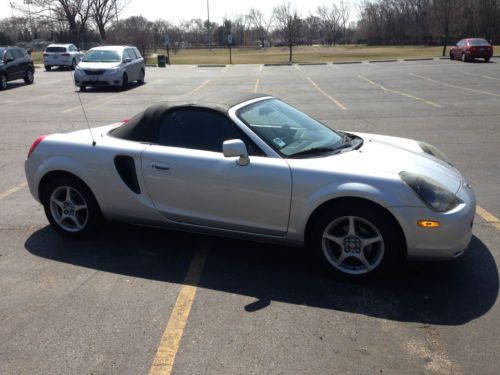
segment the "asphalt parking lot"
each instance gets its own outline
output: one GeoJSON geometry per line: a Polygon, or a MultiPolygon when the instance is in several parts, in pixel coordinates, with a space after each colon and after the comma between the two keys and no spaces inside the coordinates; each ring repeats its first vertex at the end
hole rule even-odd
{"type": "Polygon", "coordinates": [[[23,165],[29,146],[40,135],[86,128],[85,119],[69,71],[36,71],[34,85],[25,86],[22,81],[9,82],[9,88],[0,93],[0,166],[2,173],[0,186],[0,374],[153,374],[159,371],[186,374],[497,374],[500,366],[500,308],[498,303],[500,250],[500,58],[487,62],[464,63],[445,60],[375,63],[277,66],[243,65],[220,67],[177,66],[146,69],[146,85],[133,85],[126,91],[95,89],[79,94],[92,127],[129,118],[149,105],[161,101],[203,96],[222,91],[267,93],[275,95],[337,129],[385,134],[419,139],[438,146],[468,178],[476,190],[478,207],[472,241],[464,256],[449,262],[408,264],[396,278],[372,284],[349,284],[335,281],[318,269],[303,250],[159,230],[113,225],[92,241],[68,241],[49,228],[41,206],[32,199],[25,182],[23,165]]]}

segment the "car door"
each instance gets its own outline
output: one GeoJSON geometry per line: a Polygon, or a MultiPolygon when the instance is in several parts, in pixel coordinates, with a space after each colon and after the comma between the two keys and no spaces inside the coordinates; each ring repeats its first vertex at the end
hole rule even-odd
{"type": "Polygon", "coordinates": [[[129,48],[128,48],[124,50],[123,55],[123,60],[124,64],[125,64],[129,82],[135,81],[137,78],[136,65],[134,59],[135,61],[135,56],[129,48]]]}
{"type": "Polygon", "coordinates": [[[19,67],[18,62],[15,58],[13,53],[12,50],[7,50],[4,55],[4,67],[7,73],[8,79],[10,80],[14,80],[20,78],[19,75],[19,67]]]}
{"type": "Polygon", "coordinates": [[[268,157],[256,151],[244,135],[226,116],[214,111],[192,108],[185,108],[169,112],[162,118],[157,144],[149,146],[142,154],[142,166],[143,176],[151,198],[158,211],[168,219],[178,222],[216,228],[271,235],[283,235],[287,233],[291,193],[291,174],[288,165],[283,159],[268,157]],[[234,158],[225,158],[222,152],[222,144],[225,140],[240,138],[250,147],[250,163],[244,166],[239,165],[234,158]]]}

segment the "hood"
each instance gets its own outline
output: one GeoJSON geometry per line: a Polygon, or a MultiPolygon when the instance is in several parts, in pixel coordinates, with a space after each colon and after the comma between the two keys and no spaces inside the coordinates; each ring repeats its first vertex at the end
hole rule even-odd
{"type": "Polygon", "coordinates": [[[334,170],[338,172],[376,176],[389,175],[398,175],[403,171],[415,173],[433,180],[450,191],[456,193],[460,188],[462,181],[462,176],[456,168],[432,155],[425,153],[417,141],[409,139],[372,134],[352,133],[362,138],[364,142],[360,149],[349,151],[323,158],[317,158],[301,159],[301,162],[310,162],[314,159],[314,168],[319,168],[323,170],[334,170]]]}
{"type": "Polygon", "coordinates": [[[105,69],[110,69],[121,66],[121,62],[87,62],[81,61],[78,65],[79,68],[84,69],[96,70],[105,69]]]}

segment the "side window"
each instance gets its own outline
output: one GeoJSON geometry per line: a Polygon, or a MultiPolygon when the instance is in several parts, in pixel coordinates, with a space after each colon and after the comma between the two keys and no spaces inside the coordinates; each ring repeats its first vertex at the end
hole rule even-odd
{"type": "Polygon", "coordinates": [[[12,53],[12,50],[7,50],[4,56],[4,60],[10,59],[14,59],[14,57],[12,53]]]}
{"type": "Polygon", "coordinates": [[[13,49],[12,52],[12,56],[13,54],[14,59],[19,59],[24,57],[24,54],[20,51],[22,50],[17,49],[13,49]]]}
{"type": "Polygon", "coordinates": [[[125,59],[129,58],[133,60],[134,58],[134,56],[130,54],[130,50],[129,49],[125,49],[127,50],[124,50],[123,57],[125,59]]]}
{"type": "Polygon", "coordinates": [[[71,52],[75,52],[76,50],[76,48],[72,45],[69,46],[69,51],[71,52]]]}
{"type": "Polygon", "coordinates": [[[128,52],[131,58],[135,60],[136,58],[137,60],[137,57],[134,50],[132,49],[128,49],[128,52]]]}
{"type": "Polygon", "coordinates": [[[239,139],[246,140],[242,133],[223,115],[209,111],[193,109],[183,109],[173,112],[167,113],[163,119],[160,128],[158,140],[158,144],[168,146],[202,150],[222,153],[222,145],[224,141],[231,139],[239,139]]]}
{"type": "Polygon", "coordinates": [[[137,55],[137,58],[142,58],[142,56],[137,48],[134,47],[135,54],[137,55]]]}

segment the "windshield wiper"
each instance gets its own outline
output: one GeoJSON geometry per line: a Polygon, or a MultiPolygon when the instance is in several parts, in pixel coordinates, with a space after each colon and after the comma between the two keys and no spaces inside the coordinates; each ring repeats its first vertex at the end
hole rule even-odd
{"type": "Polygon", "coordinates": [[[325,147],[315,147],[313,148],[312,148],[300,151],[296,153],[289,155],[289,157],[293,157],[305,155],[310,154],[320,153],[329,152],[333,152],[337,150],[339,148],[325,147]]]}

